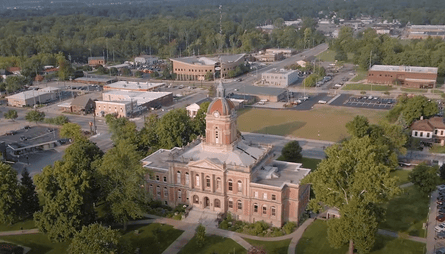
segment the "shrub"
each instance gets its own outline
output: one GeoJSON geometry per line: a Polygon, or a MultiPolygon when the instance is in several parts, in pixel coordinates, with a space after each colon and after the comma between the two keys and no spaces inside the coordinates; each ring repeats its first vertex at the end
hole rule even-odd
{"type": "Polygon", "coordinates": [[[279,228],[275,227],[272,227],[271,230],[271,236],[276,237],[284,235],[283,231],[279,228]]]}
{"type": "Polygon", "coordinates": [[[66,116],[62,115],[51,118],[46,118],[44,119],[44,123],[58,125],[64,125],[64,124],[69,122],[69,120],[66,116]]]}
{"type": "Polygon", "coordinates": [[[366,91],[361,91],[360,94],[366,94],[366,91]]]}
{"type": "Polygon", "coordinates": [[[229,225],[227,220],[223,220],[219,225],[220,228],[225,230],[229,229],[229,225]]]}
{"type": "Polygon", "coordinates": [[[196,242],[198,246],[199,247],[203,247],[205,243],[206,239],[206,232],[205,227],[201,224],[196,228],[195,232],[196,242]]]}
{"type": "Polygon", "coordinates": [[[283,227],[284,232],[287,234],[291,234],[295,229],[297,225],[293,222],[287,222],[283,227]]]}
{"type": "Polygon", "coordinates": [[[182,214],[176,214],[178,215],[174,215],[173,218],[173,219],[177,220],[181,220],[182,218],[182,214]]]}

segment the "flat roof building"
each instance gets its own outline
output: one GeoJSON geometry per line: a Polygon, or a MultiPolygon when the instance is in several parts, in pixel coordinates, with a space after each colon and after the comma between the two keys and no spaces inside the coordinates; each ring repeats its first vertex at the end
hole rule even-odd
{"type": "Polygon", "coordinates": [[[80,77],[73,80],[71,81],[73,82],[85,84],[94,84],[101,85],[110,84],[117,81],[117,78],[114,77],[114,78],[92,77],[80,77]]]}
{"type": "Polygon", "coordinates": [[[399,84],[406,87],[419,88],[434,88],[436,84],[438,69],[439,68],[433,67],[401,66],[381,65],[374,65],[368,72],[367,80],[371,83],[388,84],[399,84]]]}
{"type": "Polygon", "coordinates": [[[137,101],[137,105],[143,107],[149,108],[154,107],[161,105],[161,106],[165,106],[169,105],[173,103],[173,92],[144,92],[128,91],[112,90],[103,93],[102,96],[103,101],[137,101]]]}
{"type": "Polygon", "coordinates": [[[9,106],[18,107],[24,107],[26,106],[31,107],[37,104],[47,103],[59,99],[59,93],[60,89],[53,87],[47,87],[39,90],[30,90],[19,93],[6,97],[9,106]]]}
{"type": "Polygon", "coordinates": [[[174,58],[170,59],[173,64],[173,71],[176,75],[176,80],[182,80],[186,81],[191,80],[203,81],[208,73],[213,76],[220,77],[224,78],[228,76],[228,72],[236,69],[239,65],[244,64],[245,60],[245,54],[238,54],[236,55],[222,55],[220,60],[219,57],[203,57],[195,56],[178,58],[174,58]]]}
{"type": "Polygon", "coordinates": [[[114,83],[105,85],[103,86],[104,91],[116,90],[129,91],[153,91],[166,85],[164,84],[166,83],[158,83],[140,82],[120,81],[114,83]]]}
{"type": "Polygon", "coordinates": [[[132,114],[137,108],[137,101],[96,101],[95,115],[99,117],[104,117],[109,114],[114,114],[118,117],[130,117],[132,114]]]}
{"type": "Polygon", "coordinates": [[[269,48],[271,49],[266,49],[266,53],[278,54],[282,53],[285,58],[289,57],[293,55],[297,53],[296,52],[295,49],[287,48],[281,49],[283,48],[269,48]]]}
{"type": "Polygon", "coordinates": [[[443,25],[413,25],[408,28],[408,39],[425,39],[429,37],[445,39],[445,26],[443,25]]]}
{"type": "Polygon", "coordinates": [[[269,71],[262,73],[262,84],[270,86],[281,87],[285,88],[298,81],[299,77],[299,75],[298,77],[299,71],[296,70],[274,69],[269,70],[269,71]]]}
{"type": "Polygon", "coordinates": [[[256,86],[244,85],[237,92],[237,94],[244,95],[248,95],[256,97],[259,100],[266,100],[272,102],[285,101],[287,97],[287,90],[283,88],[267,87],[256,86]]]}
{"type": "Polygon", "coordinates": [[[135,63],[138,65],[153,65],[157,63],[159,59],[158,57],[151,55],[140,55],[142,56],[135,57],[135,63]]]}

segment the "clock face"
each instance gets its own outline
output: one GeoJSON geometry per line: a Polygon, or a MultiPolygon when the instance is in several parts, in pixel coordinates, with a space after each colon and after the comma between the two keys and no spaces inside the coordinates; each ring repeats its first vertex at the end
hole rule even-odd
{"type": "Polygon", "coordinates": [[[218,111],[216,111],[212,114],[216,117],[219,117],[220,115],[218,111]]]}

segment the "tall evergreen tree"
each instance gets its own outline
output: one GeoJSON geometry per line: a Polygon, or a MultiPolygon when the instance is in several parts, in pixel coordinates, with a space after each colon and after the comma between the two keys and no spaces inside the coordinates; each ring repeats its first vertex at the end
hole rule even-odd
{"type": "Polygon", "coordinates": [[[17,177],[17,172],[9,165],[0,162],[0,223],[14,223],[19,217],[18,211],[21,199],[20,193],[20,189],[17,177]]]}
{"type": "Polygon", "coordinates": [[[28,170],[25,168],[22,172],[21,185],[20,187],[21,197],[20,214],[22,218],[28,218],[40,209],[39,200],[37,194],[35,190],[35,186],[32,179],[29,174],[28,170]]]}

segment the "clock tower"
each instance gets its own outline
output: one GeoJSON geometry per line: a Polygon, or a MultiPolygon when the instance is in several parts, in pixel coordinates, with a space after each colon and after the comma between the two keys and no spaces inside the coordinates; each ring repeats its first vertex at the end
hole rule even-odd
{"type": "Polygon", "coordinates": [[[205,145],[210,148],[211,147],[216,147],[221,148],[225,150],[230,150],[238,139],[237,134],[237,116],[233,102],[225,98],[225,90],[223,86],[221,80],[217,88],[217,95],[209,105],[206,117],[206,134],[205,145]]]}

